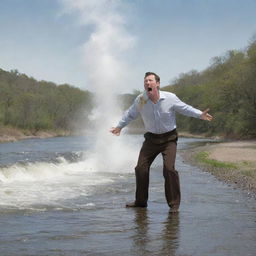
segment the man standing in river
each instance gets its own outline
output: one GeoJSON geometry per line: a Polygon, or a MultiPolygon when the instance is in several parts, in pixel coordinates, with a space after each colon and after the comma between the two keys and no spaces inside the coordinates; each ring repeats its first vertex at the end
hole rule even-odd
{"type": "Polygon", "coordinates": [[[144,135],[145,139],[140,152],[137,164],[135,168],[136,180],[136,188],[135,201],[126,205],[126,207],[147,207],[149,180],[149,173],[150,167],[157,155],[161,153],[163,157],[163,173],[165,181],[165,196],[168,204],[172,212],[177,212],[179,208],[181,195],[180,190],[179,174],[175,169],[175,163],[178,135],[176,129],[176,124],[175,113],[176,111],[184,115],[202,119],[203,120],[212,121],[212,116],[208,113],[209,109],[203,111],[196,109],[191,106],[184,103],[174,94],[169,92],[160,91],[160,77],[156,74],[152,72],[146,72],[144,79],[144,85],[145,91],[136,98],[133,104],[124,114],[117,126],[112,128],[111,132],[116,135],[120,135],[122,128],[126,126],[131,121],[137,118],[140,113],[145,127],[147,131],[144,135]]]}

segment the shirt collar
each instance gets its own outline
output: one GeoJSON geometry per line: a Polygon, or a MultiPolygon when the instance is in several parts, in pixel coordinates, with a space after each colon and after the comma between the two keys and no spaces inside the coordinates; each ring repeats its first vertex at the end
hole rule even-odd
{"type": "Polygon", "coordinates": [[[166,95],[161,91],[159,91],[159,94],[160,98],[158,99],[162,100],[160,99],[165,99],[166,97],[166,95]]]}

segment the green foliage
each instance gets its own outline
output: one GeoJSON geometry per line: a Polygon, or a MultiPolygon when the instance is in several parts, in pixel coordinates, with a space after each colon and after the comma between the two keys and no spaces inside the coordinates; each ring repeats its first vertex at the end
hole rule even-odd
{"type": "MultiPolygon", "coordinates": [[[[245,51],[229,51],[223,56],[214,57],[209,67],[201,72],[193,71],[181,74],[172,84],[163,88],[163,90],[174,92],[181,100],[193,106],[202,110],[210,107],[210,112],[214,118],[212,122],[207,122],[187,117],[177,114],[178,129],[192,133],[205,133],[211,135],[222,135],[226,137],[241,138],[256,138],[256,40],[252,40],[245,51]]],[[[78,127],[81,127],[88,122],[88,115],[92,109],[93,96],[90,92],[81,90],[73,87],[67,84],[57,85],[51,82],[43,81],[39,81],[20,73],[16,69],[9,72],[0,69],[0,125],[5,125],[33,130],[48,129],[57,129],[74,130],[78,127]]],[[[119,103],[122,109],[126,109],[130,106],[135,98],[141,92],[135,91],[131,94],[119,95],[119,103]]],[[[134,128],[139,128],[143,126],[140,118],[130,125],[134,128]]]]}
{"type": "Polygon", "coordinates": [[[177,121],[179,129],[193,133],[205,133],[218,135],[222,135],[226,137],[239,138],[256,138],[256,39],[243,51],[229,51],[223,56],[213,58],[212,63],[207,69],[201,72],[192,71],[186,74],[182,74],[173,84],[162,89],[173,92],[185,102],[193,106],[202,110],[210,107],[210,113],[214,116],[214,120],[210,123],[196,120],[179,115],[177,117],[177,121]]]}
{"type": "Polygon", "coordinates": [[[5,125],[25,129],[36,130],[34,131],[45,129],[58,129],[71,130],[75,129],[78,123],[81,122],[86,123],[88,113],[92,110],[92,95],[87,91],[83,91],[66,84],[60,85],[58,86],[52,82],[40,81],[28,77],[24,74],[20,74],[16,69],[9,72],[0,69],[0,125],[5,125]]]}

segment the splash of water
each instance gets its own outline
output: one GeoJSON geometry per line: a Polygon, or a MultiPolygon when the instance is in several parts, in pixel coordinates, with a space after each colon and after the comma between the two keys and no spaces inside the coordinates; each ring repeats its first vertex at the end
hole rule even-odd
{"type": "Polygon", "coordinates": [[[85,69],[88,79],[88,83],[93,90],[96,96],[95,103],[95,107],[90,118],[94,125],[93,129],[96,134],[95,148],[91,153],[91,159],[94,159],[95,168],[99,169],[104,168],[111,163],[113,169],[120,168],[121,161],[125,159],[125,156],[132,154],[132,149],[125,147],[126,143],[122,140],[115,138],[108,132],[111,126],[116,125],[121,115],[120,108],[117,104],[116,95],[129,86],[129,78],[130,72],[126,72],[130,70],[125,60],[126,53],[131,49],[136,39],[125,30],[126,23],[125,18],[120,11],[124,5],[124,1],[112,0],[79,0],[75,1],[71,0],[62,0],[65,12],[78,14],[81,24],[87,26],[91,26],[92,31],[88,40],[84,45],[84,61],[85,69]]]}
{"type": "Polygon", "coordinates": [[[44,211],[50,208],[57,209],[61,209],[69,207],[75,207],[71,204],[70,200],[80,197],[88,197],[92,192],[94,187],[100,185],[113,182],[112,177],[107,177],[98,172],[93,171],[90,167],[90,162],[79,162],[71,163],[60,157],[57,163],[48,163],[44,162],[30,163],[24,164],[26,165],[17,164],[7,167],[0,168],[0,185],[1,183],[0,196],[2,199],[0,203],[0,212],[4,211],[28,209],[35,211],[44,211]],[[66,203],[67,199],[70,201],[66,203]]]}
{"type": "Polygon", "coordinates": [[[41,209],[52,204],[57,208],[60,203],[60,199],[66,200],[90,194],[92,186],[109,183],[113,181],[110,173],[125,173],[132,172],[135,164],[138,149],[134,150],[134,145],[123,136],[119,137],[115,137],[109,132],[109,128],[117,123],[121,115],[120,108],[117,104],[116,99],[116,95],[127,89],[129,69],[125,61],[125,55],[129,49],[133,46],[135,40],[125,29],[125,20],[119,11],[123,5],[123,1],[113,0],[60,0],[66,13],[78,14],[82,25],[91,26],[92,32],[88,40],[83,46],[85,71],[87,75],[89,84],[96,96],[96,106],[91,116],[94,127],[92,128],[95,133],[95,138],[94,146],[86,155],[85,160],[74,163],[69,163],[64,159],[60,159],[58,163],[33,163],[23,166],[18,164],[4,168],[0,168],[0,182],[2,186],[0,193],[2,200],[0,204],[0,208],[41,209]],[[40,202],[41,206],[35,206],[40,202]],[[106,172],[111,176],[105,175],[106,172]]]}

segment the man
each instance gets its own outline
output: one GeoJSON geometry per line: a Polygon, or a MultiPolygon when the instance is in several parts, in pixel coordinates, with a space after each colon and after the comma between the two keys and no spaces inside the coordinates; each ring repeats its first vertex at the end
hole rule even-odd
{"type": "Polygon", "coordinates": [[[114,135],[120,135],[122,128],[126,126],[129,122],[135,119],[140,114],[144,123],[145,128],[148,132],[144,134],[145,139],[140,152],[137,165],[135,168],[136,180],[136,193],[134,202],[126,205],[126,207],[147,207],[149,180],[149,173],[150,167],[157,155],[161,153],[163,157],[163,173],[165,181],[165,196],[168,204],[172,212],[177,212],[180,204],[180,185],[178,172],[175,169],[176,150],[178,137],[176,130],[176,126],[175,113],[176,111],[184,115],[202,119],[203,120],[212,121],[212,116],[208,114],[209,108],[203,112],[188,105],[181,101],[175,94],[159,90],[160,86],[160,77],[156,74],[152,72],[146,72],[144,79],[144,85],[145,91],[136,98],[133,104],[124,114],[121,120],[117,126],[112,128],[111,131],[114,135]]]}

